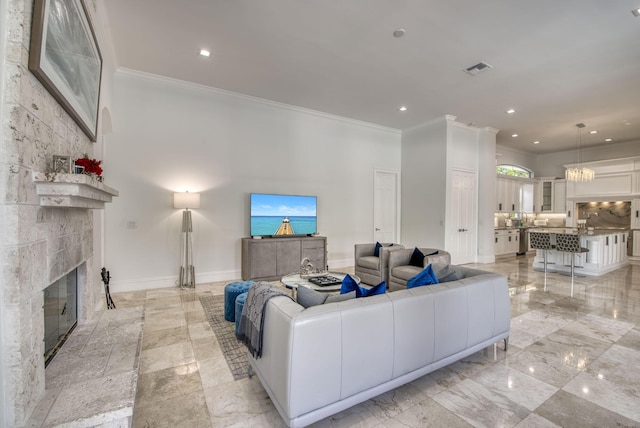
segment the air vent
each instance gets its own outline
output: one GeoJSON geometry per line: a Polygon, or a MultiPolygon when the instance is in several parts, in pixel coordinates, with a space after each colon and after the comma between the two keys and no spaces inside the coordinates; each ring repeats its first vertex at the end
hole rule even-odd
{"type": "Polygon", "coordinates": [[[467,73],[471,75],[475,75],[483,71],[493,67],[487,63],[483,61],[464,70],[467,73]]]}

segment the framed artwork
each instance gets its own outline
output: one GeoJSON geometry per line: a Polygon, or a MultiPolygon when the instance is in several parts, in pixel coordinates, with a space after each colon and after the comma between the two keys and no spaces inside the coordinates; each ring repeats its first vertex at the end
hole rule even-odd
{"type": "Polygon", "coordinates": [[[29,58],[29,69],[75,121],[91,141],[96,141],[102,63],[102,59],[91,24],[83,0],[35,0],[34,6],[29,58]]]}
{"type": "Polygon", "coordinates": [[[71,166],[72,162],[70,156],[65,156],[53,155],[53,172],[58,173],[71,173],[71,166]]]}

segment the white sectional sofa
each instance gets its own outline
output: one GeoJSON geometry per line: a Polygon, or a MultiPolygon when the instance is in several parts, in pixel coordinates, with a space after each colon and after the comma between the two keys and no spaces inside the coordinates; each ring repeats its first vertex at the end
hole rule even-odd
{"type": "Polygon", "coordinates": [[[506,277],[497,274],[457,266],[453,267],[462,278],[456,281],[404,290],[368,297],[304,308],[286,297],[276,297],[269,300],[266,307],[262,358],[256,359],[249,355],[249,362],[287,425],[293,427],[303,427],[404,384],[503,340],[507,349],[510,325],[510,302],[506,277]]]}

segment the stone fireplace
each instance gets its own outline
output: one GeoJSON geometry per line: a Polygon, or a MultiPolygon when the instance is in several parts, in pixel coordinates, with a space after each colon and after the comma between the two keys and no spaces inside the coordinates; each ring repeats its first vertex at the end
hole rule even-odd
{"type": "Polygon", "coordinates": [[[78,287],[77,278],[78,267],[45,288],[43,309],[44,315],[44,348],[45,368],[53,358],[68,336],[77,324],[77,291],[78,287]]]}
{"type": "MultiPolygon", "coordinates": [[[[0,328],[3,333],[0,338],[0,426],[22,426],[29,417],[45,392],[44,289],[77,268],[77,318],[79,327],[92,318],[96,311],[104,307],[100,277],[101,262],[94,254],[94,230],[101,218],[93,201],[84,205],[74,203],[58,206],[47,205],[42,182],[38,182],[40,175],[51,171],[53,156],[60,155],[78,158],[85,154],[93,155],[96,147],[28,69],[28,60],[33,0],[0,1],[0,86],[0,237],[0,328]]],[[[48,180],[57,182],[56,193],[63,187],[72,192],[79,190],[83,201],[87,193],[94,194],[114,193],[101,183],[92,183],[90,177],[75,177],[71,180],[48,176],[48,180]]],[[[98,205],[104,205],[105,197],[98,205]]]]}

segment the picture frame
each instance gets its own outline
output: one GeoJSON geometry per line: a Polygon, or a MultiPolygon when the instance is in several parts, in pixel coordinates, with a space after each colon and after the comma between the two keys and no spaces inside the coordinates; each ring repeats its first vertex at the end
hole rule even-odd
{"type": "Polygon", "coordinates": [[[102,59],[93,28],[89,19],[84,0],[35,0],[34,6],[28,68],[74,120],[92,142],[96,141],[99,107],[102,65],[102,59]]]}
{"type": "Polygon", "coordinates": [[[52,169],[54,173],[71,173],[72,160],[70,156],[66,156],[54,155],[53,158],[53,165],[52,169]]]}

